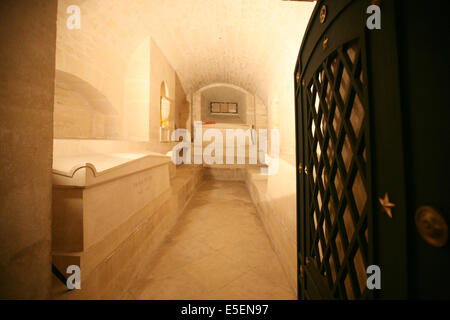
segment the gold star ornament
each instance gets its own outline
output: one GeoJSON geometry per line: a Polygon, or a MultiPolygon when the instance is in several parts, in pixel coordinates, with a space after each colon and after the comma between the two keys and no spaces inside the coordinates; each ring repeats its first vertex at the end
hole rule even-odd
{"type": "Polygon", "coordinates": [[[379,198],[379,201],[387,215],[392,219],[392,208],[396,206],[395,204],[390,201],[388,193],[386,191],[384,198],[379,198]]]}

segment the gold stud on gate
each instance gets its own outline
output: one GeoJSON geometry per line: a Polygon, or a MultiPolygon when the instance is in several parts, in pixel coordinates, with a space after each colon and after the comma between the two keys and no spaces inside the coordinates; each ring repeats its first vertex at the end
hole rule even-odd
{"type": "Polygon", "coordinates": [[[325,21],[327,16],[327,7],[328,6],[324,5],[321,7],[320,14],[320,22],[322,25],[325,21]]]}
{"type": "Polygon", "coordinates": [[[302,174],[303,172],[303,165],[300,161],[298,169],[299,170],[299,174],[302,174]]]}
{"type": "Polygon", "coordinates": [[[329,40],[327,37],[323,40],[322,46],[324,50],[328,48],[328,44],[329,40]]]}
{"type": "Polygon", "coordinates": [[[386,191],[384,198],[379,198],[379,201],[384,210],[388,216],[392,219],[392,207],[393,209],[396,205],[390,201],[388,193],[386,191]]]}
{"type": "Polygon", "coordinates": [[[303,78],[302,82],[302,86],[305,87],[306,86],[306,82],[303,78]]]}
{"type": "Polygon", "coordinates": [[[428,206],[422,206],[416,211],[416,215],[415,220],[417,229],[422,238],[429,244],[435,247],[442,247],[446,245],[448,241],[448,226],[445,220],[441,214],[436,210],[432,207],[428,206]]]}
{"type": "Polygon", "coordinates": [[[300,78],[300,74],[298,71],[296,74],[296,79],[297,85],[299,82],[300,78]]]}

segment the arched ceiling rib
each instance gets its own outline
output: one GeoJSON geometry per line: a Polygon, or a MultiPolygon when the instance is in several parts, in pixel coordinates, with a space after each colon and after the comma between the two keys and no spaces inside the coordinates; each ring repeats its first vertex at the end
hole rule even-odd
{"type": "MultiPolygon", "coordinates": [[[[313,3],[292,2],[277,0],[136,0],[132,1],[120,0],[79,0],[82,11],[82,28],[84,23],[98,33],[126,59],[146,36],[151,36],[163,52],[177,73],[186,92],[193,92],[209,84],[218,82],[234,84],[260,96],[267,101],[270,90],[286,77],[292,79],[293,70],[303,34],[313,8],[313,3]]],[[[63,0],[59,5],[69,4],[69,1],[63,0]]]]}

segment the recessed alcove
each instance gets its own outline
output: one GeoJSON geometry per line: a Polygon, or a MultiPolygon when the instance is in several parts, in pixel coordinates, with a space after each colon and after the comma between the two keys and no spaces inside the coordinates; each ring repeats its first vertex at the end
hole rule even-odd
{"type": "Polygon", "coordinates": [[[54,132],[54,138],[103,139],[121,138],[119,129],[120,117],[118,111],[103,93],[88,82],[73,74],[56,69],[55,74],[54,132]]]}
{"type": "Polygon", "coordinates": [[[252,95],[239,87],[227,84],[218,84],[210,86],[200,89],[201,95],[201,119],[203,122],[207,122],[243,124],[247,124],[248,110],[251,114],[253,109],[251,99],[252,95]],[[236,106],[236,112],[228,112],[228,103],[236,106]],[[215,105],[219,105],[219,110],[214,110],[215,105]],[[220,110],[221,107],[227,110],[220,110]]]}
{"type": "Polygon", "coordinates": [[[160,91],[160,141],[165,143],[170,142],[171,129],[174,125],[173,120],[172,121],[174,112],[172,110],[172,100],[169,96],[169,91],[167,83],[164,81],[162,81],[160,91]]]}

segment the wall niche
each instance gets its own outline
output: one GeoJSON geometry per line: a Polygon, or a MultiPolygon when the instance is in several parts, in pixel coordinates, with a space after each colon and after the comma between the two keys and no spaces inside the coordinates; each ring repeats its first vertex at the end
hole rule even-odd
{"type": "Polygon", "coordinates": [[[55,77],[54,125],[54,138],[65,139],[116,139],[120,138],[120,132],[121,120],[118,112],[106,97],[92,85],[80,78],[74,75],[60,70],[56,70],[55,77]]]}

